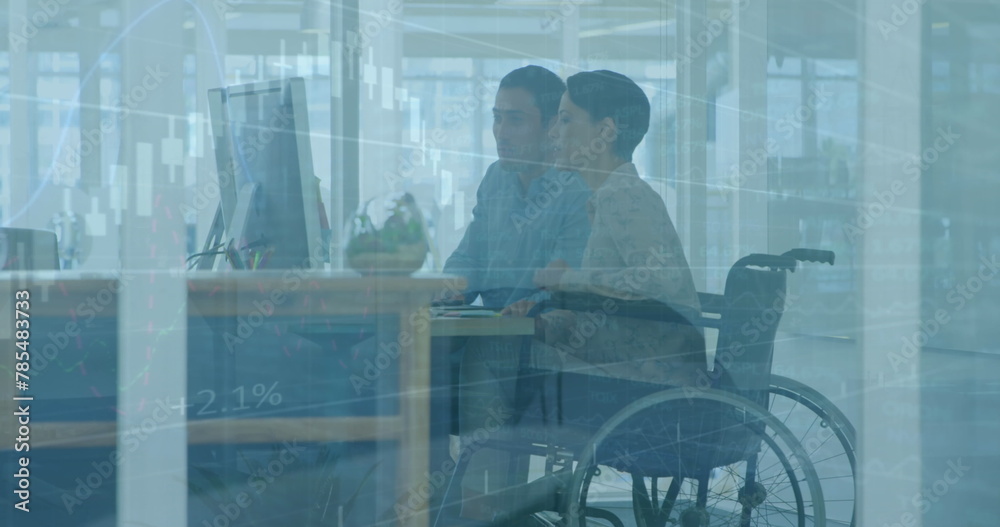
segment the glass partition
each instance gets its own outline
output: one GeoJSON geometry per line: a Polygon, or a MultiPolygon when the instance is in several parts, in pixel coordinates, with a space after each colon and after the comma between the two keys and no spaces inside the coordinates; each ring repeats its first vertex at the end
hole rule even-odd
{"type": "MultiPolygon", "coordinates": [[[[813,464],[828,506],[817,511],[807,473],[798,478],[808,506],[775,508],[811,526],[821,512],[829,525],[992,525],[1000,455],[995,444],[1000,297],[1000,216],[996,211],[1000,100],[1000,7],[993,1],[592,0],[371,0],[11,2],[3,2],[1,22],[9,37],[0,47],[0,291],[1,342],[17,345],[13,293],[21,282],[16,228],[56,232],[60,272],[26,278],[45,313],[31,319],[35,402],[30,514],[17,510],[12,477],[2,487],[3,525],[234,525],[282,524],[281,513],[299,512],[317,525],[435,525],[455,525],[459,507],[440,507],[464,451],[459,416],[462,360],[478,339],[498,343],[515,333],[529,343],[535,323],[483,312],[429,311],[430,301],[462,291],[459,278],[438,276],[469,232],[492,265],[511,267],[522,252],[545,262],[557,259],[532,243],[556,245],[571,235],[538,228],[479,229],[488,213],[512,219],[532,196],[513,171],[493,187],[480,187],[499,155],[493,113],[500,81],[515,68],[538,64],[564,79],[580,71],[613,70],[633,79],[650,104],[649,126],[632,159],[638,175],[669,215],[699,293],[707,348],[697,394],[725,388],[720,368],[739,367],[742,350],[768,345],[770,395],[759,400],[780,421],[813,464]],[[207,93],[213,88],[306,77],[310,144],[326,247],[313,275],[264,278],[232,265],[224,251],[231,235],[215,222],[221,191],[207,93]],[[348,234],[359,205],[408,192],[423,213],[410,234],[430,241],[417,274],[364,277],[347,263],[348,234]],[[726,327],[746,300],[726,280],[766,268],[785,268],[787,291],[740,327],[726,327]],[[318,469],[294,474],[328,496],[268,494],[291,454],[318,469]],[[833,252],[833,266],[802,257],[791,272],[787,259],[760,260],[732,276],[733,263],[752,252],[779,255],[799,247],[833,252]],[[786,380],[800,389],[797,398],[778,385],[786,380]],[[217,260],[196,273],[203,252],[217,260]],[[255,499],[262,507],[240,504],[240,491],[255,499]],[[146,415],[157,425],[141,433],[146,415]]],[[[16,358],[2,360],[2,472],[17,473],[16,358]]],[[[569,455],[542,448],[512,474],[536,480],[569,455]]],[[[688,508],[715,520],[732,510],[698,504],[695,484],[674,488],[683,497],[669,521],[688,508]]],[[[598,499],[611,508],[626,507],[636,473],[620,470],[627,484],[598,499]]],[[[552,403],[560,380],[514,386],[552,403]]],[[[610,399],[641,399],[629,387],[592,396],[596,415],[610,399]]],[[[595,203],[582,198],[573,209],[590,229],[600,223],[595,203]]],[[[652,286],[611,296],[613,303],[657,294],[652,286]]],[[[373,245],[393,248],[401,237],[387,230],[373,245]]],[[[649,492],[672,493],[674,473],[649,492]]],[[[535,267],[515,269],[535,288],[535,267]]],[[[702,484],[721,485],[720,470],[702,484]]],[[[584,304],[596,318],[603,304],[584,304]]]]}

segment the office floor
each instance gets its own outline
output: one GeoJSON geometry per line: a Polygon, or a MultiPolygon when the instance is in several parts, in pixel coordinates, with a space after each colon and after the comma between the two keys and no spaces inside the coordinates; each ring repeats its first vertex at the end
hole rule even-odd
{"type": "MultiPolygon", "coordinates": [[[[922,421],[920,438],[901,436],[889,438],[895,441],[921,441],[923,487],[931,491],[923,499],[929,498],[922,520],[924,526],[959,525],[966,527],[983,527],[995,525],[1000,512],[1000,503],[995,499],[1000,485],[1000,426],[1000,375],[1000,357],[979,353],[927,350],[922,356],[920,417],[922,421]],[[956,461],[971,468],[944,492],[933,492],[933,486],[956,461]]],[[[859,369],[859,352],[855,342],[778,334],[773,373],[798,380],[818,390],[836,404],[856,426],[860,423],[862,390],[878,387],[878,379],[865,379],[859,369]]],[[[921,507],[915,506],[912,497],[901,497],[899,503],[885,504],[903,511],[921,511],[921,507]]],[[[541,474],[542,460],[532,463],[532,478],[541,474]]],[[[631,513],[620,514],[627,526],[635,525],[631,513]]],[[[886,411],[905,411],[886,401],[886,411]]]]}
{"type": "MultiPolygon", "coordinates": [[[[922,520],[923,526],[960,525],[967,527],[993,526],[1000,515],[1000,503],[996,499],[1000,478],[1000,414],[997,410],[1000,406],[1000,355],[951,351],[925,350],[922,355],[920,380],[921,400],[919,411],[921,422],[920,438],[901,436],[889,438],[895,441],[920,441],[923,467],[921,487],[929,490],[922,520]],[[970,469],[943,492],[934,492],[933,486],[953,463],[959,462],[970,469]]],[[[856,426],[860,421],[860,390],[878,387],[878,379],[865,379],[859,371],[859,352],[854,342],[783,335],[776,348],[774,372],[799,380],[817,389],[833,401],[856,426]]],[[[910,497],[888,505],[904,510],[921,511],[910,497]]],[[[887,411],[908,411],[887,401],[882,406],[887,411]]]]}

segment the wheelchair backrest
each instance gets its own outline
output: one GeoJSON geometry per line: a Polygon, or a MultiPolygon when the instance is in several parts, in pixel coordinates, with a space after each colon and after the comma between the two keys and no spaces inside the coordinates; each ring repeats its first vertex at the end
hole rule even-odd
{"type": "Polygon", "coordinates": [[[775,336],[785,309],[786,273],[785,268],[759,268],[737,265],[730,270],[726,281],[715,360],[716,375],[719,380],[719,388],[737,393],[766,406],[773,354],[775,336]]]}

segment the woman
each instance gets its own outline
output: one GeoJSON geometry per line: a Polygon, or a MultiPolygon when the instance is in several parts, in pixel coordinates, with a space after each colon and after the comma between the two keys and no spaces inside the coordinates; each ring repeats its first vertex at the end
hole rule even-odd
{"type": "MultiPolygon", "coordinates": [[[[560,260],[535,274],[537,286],[556,291],[596,293],[611,298],[599,312],[554,311],[541,315],[530,354],[535,368],[582,371],[592,374],[675,386],[692,384],[698,371],[707,365],[702,334],[693,326],[614,316],[619,304],[614,300],[653,299],[664,303],[691,320],[701,311],[693,280],[679,239],[661,197],[639,177],[631,161],[634,150],[649,128],[650,105],[644,93],[635,83],[623,75],[608,71],[581,72],[568,78],[556,123],[549,133],[557,151],[557,166],[578,173],[594,192],[587,206],[593,224],[580,269],[571,269],[560,260]]],[[[483,427],[482,419],[499,409],[508,411],[513,404],[518,362],[517,343],[493,339],[469,343],[462,365],[461,409],[463,437],[483,427]]],[[[472,457],[463,485],[465,497],[477,497],[503,485],[507,463],[506,454],[481,451],[472,457]]],[[[509,504],[482,498],[470,501],[466,516],[488,519],[489,513],[511,508],[509,504]]],[[[524,316],[535,304],[530,301],[521,301],[505,309],[507,315],[524,316]]]]}
{"type": "MultiPolygon", "coordinates": [[[[579,73],[569,78],[556,123],[550,133],[558,152],[557,164],[564,169],[577,171],[594,192],[587,206],[592,219],[592,232],[579,270],[570,269],[560,260],[536,274],[536,285],[553,290],[594,293],[623,300],[652,299],[664,303],[694,321],[701,309],[681,243],[661,198],[639,175],[631,162],[633,152],[649,128],[649,102],[640,87],[623,75],[608,71],[579,73]]],[[[683,385],[691,382],[696,369],[706,365],[702,333],[690,326],[612,316],[615,304],[610,303],[606,322],[594,332],[593,328],[603,317],[575,314],[548,314],[542,317],[542,344],[561,350],[567,361],[580,361],[609,376],[656,383],[683,385]]],[[[533,305],[527,302],[510,308],[516,315],[533,305]]]]}

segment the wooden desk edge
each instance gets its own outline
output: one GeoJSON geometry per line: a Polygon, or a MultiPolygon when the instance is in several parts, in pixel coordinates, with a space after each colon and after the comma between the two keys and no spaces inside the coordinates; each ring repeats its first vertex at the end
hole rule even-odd
{"type": "MultiPolygon", "coordinates": [[[[267,443],[294,440],[303,442],[397,440],[403,436],[402,421],[398,416],[379,417],[331,417],[297,418],[228,419],[187,421],[188,444],[236,444],[267,443]]],[[[31,448],[77,448],[116,446],[118,430],[116,422],[88,422],[51,422],[33,424],[31,448]]]]}
{"type": "Polygon", "coordinates": [[[431,337],[489,336],[518,336],[533,335],[535,331],[534,324],[534,319],[507,317],[479,318],[461,318],[433,317],[431,325],[431,337]]]}

